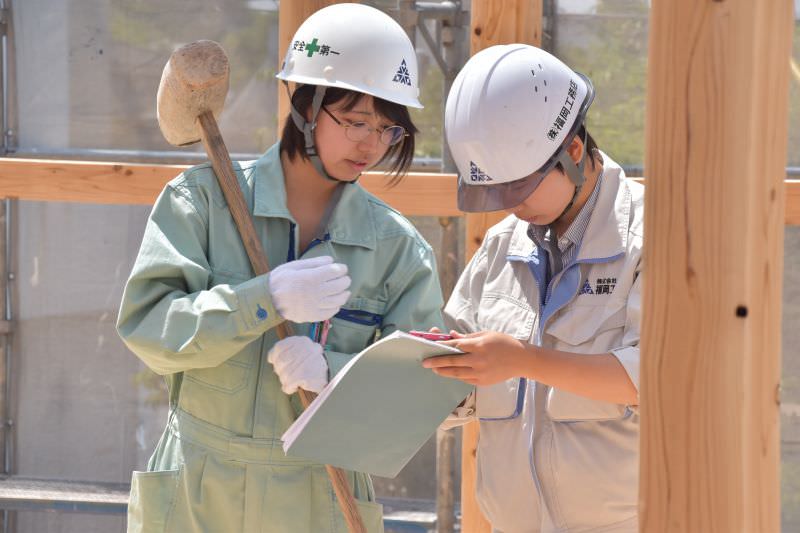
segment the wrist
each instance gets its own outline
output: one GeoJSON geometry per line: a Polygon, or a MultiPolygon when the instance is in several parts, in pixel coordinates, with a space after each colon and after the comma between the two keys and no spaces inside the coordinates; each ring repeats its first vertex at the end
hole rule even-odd
{"type": "Polygon", "coordinates": [[[542,362],[542,348],[522,341],[520,341],[521,347],[519,354],[520,365],[522,370],[521,375],[526,378],[534,380],[538,380],[540,373],[537,371],[541,368],[542,362]]]}

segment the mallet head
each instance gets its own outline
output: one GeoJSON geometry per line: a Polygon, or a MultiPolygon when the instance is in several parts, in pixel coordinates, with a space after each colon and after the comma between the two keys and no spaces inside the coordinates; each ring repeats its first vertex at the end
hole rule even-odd
{"type": "Polygon", "coordinates": [[[172,145],[181,146],[192,144],[200,140],[200,130],[197,118],[200,114],[210,110],[216,119],[221,114],[229,85],[229,62],[224,50],[218,43],[208,40],[201,40],[182,46],[172,53],[163,71],[157,94],[157,116],[161,131],[167,141],[172,145]]]}

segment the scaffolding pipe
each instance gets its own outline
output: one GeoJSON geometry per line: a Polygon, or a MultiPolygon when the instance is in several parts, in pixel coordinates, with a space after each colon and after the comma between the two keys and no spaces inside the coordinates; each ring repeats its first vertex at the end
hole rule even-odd
{"type": "MultiPolygon", "coordinates": [[[[0,0],[0,25],[2,25],[2,36],[0,40],[0,61],[2,61],[2,117],[2,154],[6,155],[10,151],[12,138],[9,118],[9,41],[8,36],[10,24],[10,6],[8,0],[0,0]]],[[[4,347],[3,410],[0,414],[2,418],[3,444],[3,471],[4,475],[10,475],[13,467],[12,460],[12,440],[11,435],[13,424],[10,407],[11,336],[9,332],[4,337],[3,341],[4,347]]],[[[4,293],[5,303],[4,318],[9,324],[11,319],[10,293],[10,257],[11,253],[10,240],[10,233],[11,199],[5,199],[4,228],[5,235],[4,246],[4,273],[7,277],[4,281],[4,293]]],[[[2,511],[3,532],[7,533],[11,530],[10,522],[14,514],[7,510],[2,511]]]]}
{"type": "MultiPolygon", "coordinates": [[[[4,335],[4,361],[3,406],[2,419],[3,441],[3,475],[11,475],[13,468],[13,441],[12,437],[13,423],[11,416],[11,382],[10,378],[12,367],[12,337],[10,332],[4,335]]],[[[4,307],[3,318],[10,324],[13,317],[12,312],[11,299],[12,295],[11,286],[14,276],[11,270],[11,263],[12,252],[11,239],[12,233],[11,229],[12,211],[13,201],[7,197],[4,201],[4,236],[3,249],[4,301],[4,307]]],[[[10,523],[15,513],[3,509],[3,532],[8,533],[11,529],[10,523]]]]}
{"type": "Polygon", "coordinates": [[[446,1],[441,2],[415,2],[415,8],[418,13],[430,18],[441,17],[450,17],[459,13],[460,9],[461,9],[460,2],[446,1]]]}
{"type": "MultiPolygon", "coordinates": [[[[434,48],[431,37],[424,24],[419,27],[441,69],[443,78],[442,103],[446,100],[458,71],[465,61],[463,18],[458,16],[461,9],[461,3],[447,2],[448,16],[436,20],[436,42],[439,46],[434,48]]],[[[455,432],[438,430],[437,435],[437,533],[453,533],[455,529],[455,478],[454,453],[456,446],[455,432]]],[[[459,240],[457,236],[461,226],[457,217],[441,217],[439,221],[442,228],[441,250],[443,275],[442,287],[445,294],[450,294],[455,286],[459,270],[459,240]]],[[[444,173],[455,173],[457,169],[448,145],[443,135],[441,146],[442,156],[440,171],[444,173]]],[[[442,124],[445,116],[441,116],[442,124]]]]}
{"type": "MultiPolygon", "coordinates": [[[[3,473],[8,475],[12,473],[13,466],[12,443],[11,435],[13,426],[13,421],[10,416],[11,394],[10,379],[12,362],[11,357],[11,334],[7,333],[5,337],[5,371],[6,381],[3,392],[4,396],[3,428],[4,434],[4,462],[3,473]]],[[[4,297],[5,303],[4,320],[11,324],[13,318],[11,301],[12,295],[11,284],[14,279],[14,275],[11,268],[11,257],[12,253],[11,238],[12,234],[11,230],[12,208],[13,204],[11,199],[6,198],[4,202],[5,206],[5,219],[4,228],[5,232],[4,247],[4,273],[6,277],[4,287],[4,297]]]]}
{"type": "Polygon", "coordinates": [[[0,2],[0,13],[2,13],[4,29],[2,36],[2,104],[2,120],[3,142],[3,155],[7,154],[10,150],[10,133],[8,115],[9,108],[8,99],[8,38],[6,29],[8,24],[5,2],[0,2]]]}
{"type": "Polygon", "coordinates": [[[439,52],[437,44],[432,37],[425,24],[424,19],[417,27],[430,50],[440,69],[443,73],[447,71],[448,68],[439,52]]]}

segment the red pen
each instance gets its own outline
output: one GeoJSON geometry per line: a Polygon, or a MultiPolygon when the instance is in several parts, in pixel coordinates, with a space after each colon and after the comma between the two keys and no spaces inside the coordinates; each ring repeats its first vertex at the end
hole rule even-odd
{"type": "Polygon", "coordinates": [[[331,320],[325,320],[321,325],[322,330],[320,336],[319,343],[323,348],[326,346],[328,334],[331,327],[331,320]]]}
{"type": "Polygon", "coordinates": [[[415,336],[434,341],[439,341],[452,340],[453,338],[451,335],[442,333],[428,332],[422,331],[412,330],[407,333],[415,336]]]}

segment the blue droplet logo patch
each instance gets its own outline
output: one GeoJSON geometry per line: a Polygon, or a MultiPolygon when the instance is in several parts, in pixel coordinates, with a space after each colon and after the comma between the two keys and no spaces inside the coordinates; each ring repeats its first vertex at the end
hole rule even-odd
{"type": "Polygon", "coordinates": [[[261,304],[257,304],[257,306],[256,317],[261,321],[265,320],[268,316],[268,312],[259,305],[261,304]]]}

